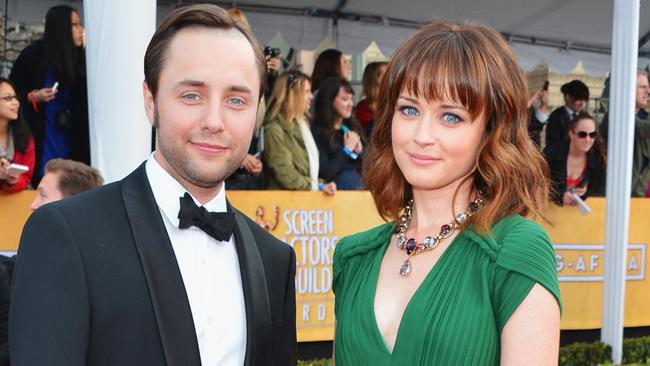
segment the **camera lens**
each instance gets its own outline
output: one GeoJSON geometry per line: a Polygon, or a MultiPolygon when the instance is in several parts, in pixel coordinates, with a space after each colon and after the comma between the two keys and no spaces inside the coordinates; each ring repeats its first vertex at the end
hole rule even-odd
{"type": "Polygon", "coordinates": [[[281,51],[279,48],[275,48],[267,46],[264,48],[264,52],[265,56],[269,56],[272,58],[278,57],[280,55],[281,51]]]}

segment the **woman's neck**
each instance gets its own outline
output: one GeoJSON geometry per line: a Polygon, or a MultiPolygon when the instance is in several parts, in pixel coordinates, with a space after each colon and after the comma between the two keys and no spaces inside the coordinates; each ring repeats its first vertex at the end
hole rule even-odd
{"type": "Polygon", "coordinates": [[[301,116],[300,113],[290,113],[287,115],[287,119],[290,121],[298,120],[300,117],[301,116]]]}
{"type": "Polygon", "coordinates": [[[465,212],[470,199],[471,187],[471,180],[464,183],[456,196],[455,205],[452,205],[452,199],[461,181],[450,184],[444,187],[431,190],[413,189],[413,197],[414,201],[413,216],[409,228],[415,236],[419,238],[436,233],[440,230],[441,225],[450,223],[453,219],[453,215],[465,212]]]}
{"type": "Polygon", "coordinates": [[[584,152],[579,150],[573,144],[569,144],[569,149],[568,158],[572,160],[581,160],[586,158],[587,154],[587,153],[584,152]]]}
{"type": "Polygon", "coordinates": [[[10,133],[9,125],[9,121],[7,120],[0,119],[0,143],[4,144],[8,137],[10,133]]]}
{"type": "Polygon", "coordinates": [[[341,117],[336,117],[334,121],[334,129],[338,130],[341,129],[342,124],[343,120],[341,117]]]}

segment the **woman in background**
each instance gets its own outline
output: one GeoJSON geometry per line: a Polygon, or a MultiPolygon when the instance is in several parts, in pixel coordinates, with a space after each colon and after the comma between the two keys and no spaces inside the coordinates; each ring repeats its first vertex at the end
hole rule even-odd
{"type": "Polygon", "coordinates": [[[355,114],[356,118],[364,129],[365,135],[369,139],[371,136],[372,129],[375,123],[375,112],[377,108],[377,102],[381,81],[386,71],[387,66],[387,62],[371,62],[365,67],[362,79],[362,95],[366,97],[358,103],[355,109],[355,114]]]}
{"type": "Polygon", "coordinates": [[[551,199],[559,205],[576,205],[577,201],[574,194],[584,200],[589,196],[604,196],[606,163],[606,156],[602,139],[598,136],[596,122],[587,112],[580,112],[568,125],[569,146],[565,148],[559,146],[554,149],[550,148],[544,149],[548,161],[551,179],[551,199]]]}
{"type": "Polygon", "coordinates": [[[315,62],[311,80],[312,80],[312,91],[315,95],[320,86],[321,82],[330,77],[337,77],[347,79],[350,77],[351,71],[351,65],[347,58],[339,50],[333,49],[327,49],[318,56],[315,62]]]}
{"type": "Polygon", "coordinates": [[[323,184],[318,181],[318,150],[311,134],[307,114],[312,98],[310,78],[299,71],[290,71],[279,76],[276,82],[270,99],[264,124],[264,134],[265,146],[263,154],[263,162],[267,170],[268,188],[273,189],[300,190],[321,190],[327,194],[334,194],[337,186],[333,183],[323,184]]]}
{"type": "Polygon", "coordinates": [[[484,25],[451,21],[437,21],[422,26],[397,49],[390,61],[379,99],[377,123],[364,162],[364,180],[373,197],[379,213],[390,222],[365,232],[344,238],[336,246],[333,262],[333,289],[335,293],[336,336],[335,353],[337,366],[362,365],[558,365],[560,325],[560,295],[553,248],[546,232],[540,225],[523,216],[541,216],[548,199],[548,180],[544,158],[527,134],[526,81],[512,50],[499,32],[484,25]]]}
{"type": "Polygon", "coordinates": [[[341,78],[328,78],[322,83],[315,101],[315,110],[312,131],[319,153],[319,176],[326,181],[334,181],[340,190],[357,190],[363,188],[361,177],[361,156],[364,144],[363,132],[359,123],[352,117],[353,101],[354,92],[349,82],[341,78]]]}
{"type": "Polygon", "coordinates": [[[6,192],[18,192],[26,189],[31,182],[35,164],[35,159],[34,142],[28,127],[20,116],[20,103],[16,94],[16,90],[12,82],[4,78],[0,78],[0,189],[6,192]],[[16,172],[9,169],[11,163],[27,166],[28,170],[23,172],[16,172]]]}
{"type": "Polygon", "coordinates": [[[9,78],[17,86],[17,93],[25,114],[25,119],[34,136],[36,155],[36,168],[34,172],[33,185],[37,186],[44,173],[44,166],[48,160],[57,157],[76,160],[90,165],[87,94],[84,47],[84,32],[78,12],[73,8],[66,5],[59,5],[49,9],[46,18],[43,38],[24,49],[15,62],[9,78]]]}

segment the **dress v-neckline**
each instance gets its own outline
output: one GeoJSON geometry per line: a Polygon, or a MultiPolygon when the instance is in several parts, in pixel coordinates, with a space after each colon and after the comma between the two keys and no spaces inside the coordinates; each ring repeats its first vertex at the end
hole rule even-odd
{"type": "Polygon", "coordinates": [[[381,254],[376,260],[373,270],[371,281],[373,285],[369,303],[371,319],[373,331],[378,338],[383,346],[383,350],[392,357],[396,354],[400,340],[400,336],[405,319],[408,313],[414,298],[418,296],[424,284],[430,281],[435,274],[440,271],[439,268],[442,261],[455,246],[454,243],[463,235],[465,230],[462,230],[456,235],[445,250],[438,259],[418,286],[409,300],[402,314],[393,346],[391,352],[389,349],[385,339],[378,325],[375,312],[375,299],[377,291],[377,286],[382,262],[388,248],[392,241],[392,232],[388,239],[388,243],[385,244],[381,254]]]}

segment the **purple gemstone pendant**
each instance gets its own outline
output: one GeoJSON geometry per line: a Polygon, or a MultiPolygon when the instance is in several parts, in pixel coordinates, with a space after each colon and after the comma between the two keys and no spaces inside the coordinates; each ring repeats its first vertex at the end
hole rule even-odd
{"type": "Polygon", "coordinates": [[[399,272],[402,277],[408,277],[411,272],[411,263],[409,259],[407,259],[403,264],[401,267],[399,272]]]}
{"type": "Polygon", "coordinates": [[[447,224],[446,224],[441,227],[441,229],[440,234],[444,237],[451,233],[452,229],[451,225],[447,224]]]}
{"type": "Polygon", "coordinates": [[[412,218],[412,211],[414,203],[412,199],[407,203],[397,225],[396,230],[397,237],[396,242],[397,248],[406,252],[408,257],[403,263],[399,272],[402,277],[408,277],[412,271],[412,263],[409,261],[411,256],[420,254],[434,249],[439,245],[441,241],[450,237],[452,233],[461,228],[466,221],[481,209],[484,201],[481,191],[477,191],[476,197],[468,206],[467,212],[457,214],[450,223],[442,225],[438,234],[426,236],[422,243],[418,243],[414,238],[407,238],[406,233],[412,218]]]}
{"type": "Polygon", "coordinates": [[[410,238],[407,242],[405,248],[408,255],[410,255],[415,249],[417,245],[416,241],[414,238],[410,238]]]}

